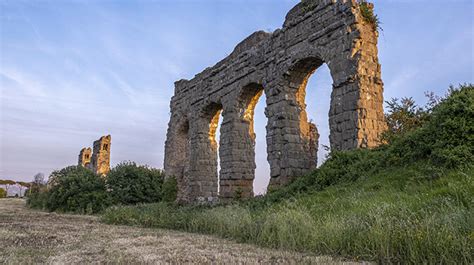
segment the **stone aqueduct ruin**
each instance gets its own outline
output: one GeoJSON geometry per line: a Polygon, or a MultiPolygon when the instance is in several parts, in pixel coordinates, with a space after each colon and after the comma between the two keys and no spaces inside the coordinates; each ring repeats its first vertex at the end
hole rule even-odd
{"type": "Polygon", "coordinates": [[[333,80],[333,87],[329,115],[331,149],[344,150],[377,146],[380,133],[385,129],[383,110],[383,84],[381,78],[381,68],[378,62],[377,40],[378,34],[373,24],[368,23],[362,15],[359,3],[355,0],[312,0],[298,4],[287,15],[283,27],[272,33],[255,32],[239,44],[227,58],[198,74],[191,80],[181,80],[175,83],[175,94],[171,101],[171,116],[166,139],[164,168],[167,175],[176,177],[178,182],[178,200],[187,202],[212,200],[217,197],[232,198],[238,193],[244,197],[253,196],[253,182],[255,175],[255,134],[253,130],[254,107],[261,96],[266,99],[266,116],[268,120],[266,128],[267,156],[271,172],[270,187],[283,185],[292,179],[314,169],[317,164],[318,134],[315,124],[309,123],[305,109],[305,92],[308,79],[317,68],[326,62],[333,80]],[[219,153],[221,169],[218,174],[216,130],[220,113],[224,118],[221,124],[219,153]],[[218,193],[218,180],[221,188],[218,193]]]}

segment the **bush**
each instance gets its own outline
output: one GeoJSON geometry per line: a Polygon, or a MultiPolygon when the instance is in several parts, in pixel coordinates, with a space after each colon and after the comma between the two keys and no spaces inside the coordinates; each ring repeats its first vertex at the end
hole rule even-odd
{"type": "Polygon", "coordinates": [[[175,177],[167,177],[163,183],[162,190],[162,200],[166,202],[172,202],[176,201],[177,197],[178,188],[177,185],[177,181],[175,177]]]}
{"type": "Polygon", "coordinates": [[[6,190],[2,188],[0,188],[0,198],[4,198],[7,197],[6,190]]]}
{"type": "Polygon", "coordinates": [[[26,203],[28,207],[35,209],[46,209],[47,202],[48,198],[47,188],[44,179],[44,175],[41,173],[39,173],[34,176],[33,182],[31,182],[30,187],[25,193],[26,199],[27,197],[26,203]]]}
{"type": "Polygon", "coordinates": [[[454,168],[460,166],[472,164],[474,160],[474,89],[473,85],[462,85],[457,89],[450,88],[451,94],[434,107],[426,122],[420,128],[413,130],[394,139],[387,149],[385,159],[387,164],[400,163],[411,163],[425,159],[434,165],[440,167],[454,168]]]}
{"type": "Polygon", "coordinates": [[[387,143],[392,143],[396,139],[405,134],[421,127],[427,120],[429,115],[429,111],[423,107],[418,106],[412,98],[403,98],[400,100],[395,98],[387,102],[387,111],[385,117],[388,127],[387,131],[384,132],[382,136],[382,140],[387,143]]]}
{"type": "Polygon", "coordinates": [[[48,195],[48,194],[47,190],[40,190],[42,191],[31,192],[31,191],[26,195],[27,199],[26,202],[28,207],[35,209],[39,209],[43,210],[47,209],[48,195]]]}
{"type": "Polygon", "coordinates": [[[103,210],[107,207],[111,205],[111,201],[108,193],[107,193],[104,179],[95,174],[91,171],[85,168],[78,166],[72,166],[56,171],[51,174],[48,182],[50,187],[47,193],[47,199],[46,208],[51,211],[71,212],[92,214],[93,213],[97,213],[103,210]]]}
{"type": "Polygon", "coordinates": [[[107,185],[114,203],[125,204],[148,203],[161,201],[162,193],[161,189],[163,182],[163,175],[162,171],[144,166],[139,166],[132,162],[123,162],[112,169],[107,176],[107,185]]]}

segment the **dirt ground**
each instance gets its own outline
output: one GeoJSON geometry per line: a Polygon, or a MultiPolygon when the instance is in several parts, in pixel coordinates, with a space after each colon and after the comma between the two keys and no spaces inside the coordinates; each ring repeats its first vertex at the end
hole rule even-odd
{"type": "Polygon", "coordinates": [[[0,264],[30,264],[34,263],[63,264],[105,263],[118,264],[188,264],[192,263],[205,264],[343,264],[328,257],[321,257],[304,254],[265,249],[246,244],[240,244],[230,241],[209,236],[185,233],[165,230],[106,225],[99,222],[98,217],[49,213],[31,210],[25,207],[25,201],[20,199],[0,199],[0,264]]]}

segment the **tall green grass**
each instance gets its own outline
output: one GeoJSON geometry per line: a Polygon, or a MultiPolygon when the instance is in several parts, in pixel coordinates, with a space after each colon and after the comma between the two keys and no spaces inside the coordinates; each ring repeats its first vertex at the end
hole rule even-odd
{"type": "Polygon", "coordinates": [[[473,203],[474,187],[472,170],[448,172],[440,178],[432,180],[416,166],[394,171],[387,171],[347,184],[337,184],[322,191],[296,195],[289,199],[263,207],[252,207],[250,203],[234,204],[210,208],[201,206],[178,207],[163,203],[123,207],[109,208],[102,217],[103,222],[114,224],[122,224],[173,229],[217,235],[267,247],[287,249],[348,257],[355,259],[370,260],[386,263],[425,263],[468,264],[473,262],[474,224],[473,203]]]}

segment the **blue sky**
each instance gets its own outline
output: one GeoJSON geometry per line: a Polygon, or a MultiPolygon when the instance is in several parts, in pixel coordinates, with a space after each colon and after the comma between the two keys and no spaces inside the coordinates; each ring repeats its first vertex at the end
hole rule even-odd
{"type": "MultiPolygon", "coordinates": [[[[282,26],[286,13],[300,0],[156,0],[122,1],[116,0],[78,1],[40,1],[0,0],[0,178],[30,180],[35,173],[42,172],[47,175],[53,170],[77,163],[78,151],[106,133],[112,135],[112,164],[127,160],[162,168],[164,143],[169,114],[169,100],[174,90],[173,82],[182,78],[190,79],[197,73],[227,56],[240,41],[256,30],[274,31],[282,26]]],[[[385,86],[385,98],[410,96],[424,103],[424,92],[430,90],[442,95],[450,85],[473,81],[473,28],[474,6],[471,0],[450,1],[446,0],[384,0],[374,2],[383,27],[379,40],[379,54],[385,86]]],[[[332,82],[327,67],[323,66],[311,77],[306,96],[309,116],[318,124],[322,144],[327,144],[328,130],[327,113],[332,82]]],[[[268,175],[268,166],[266,162],[264,100],[260,100],[256,113],[257,153],[257,190],[263,191],[268,175]]]]}

